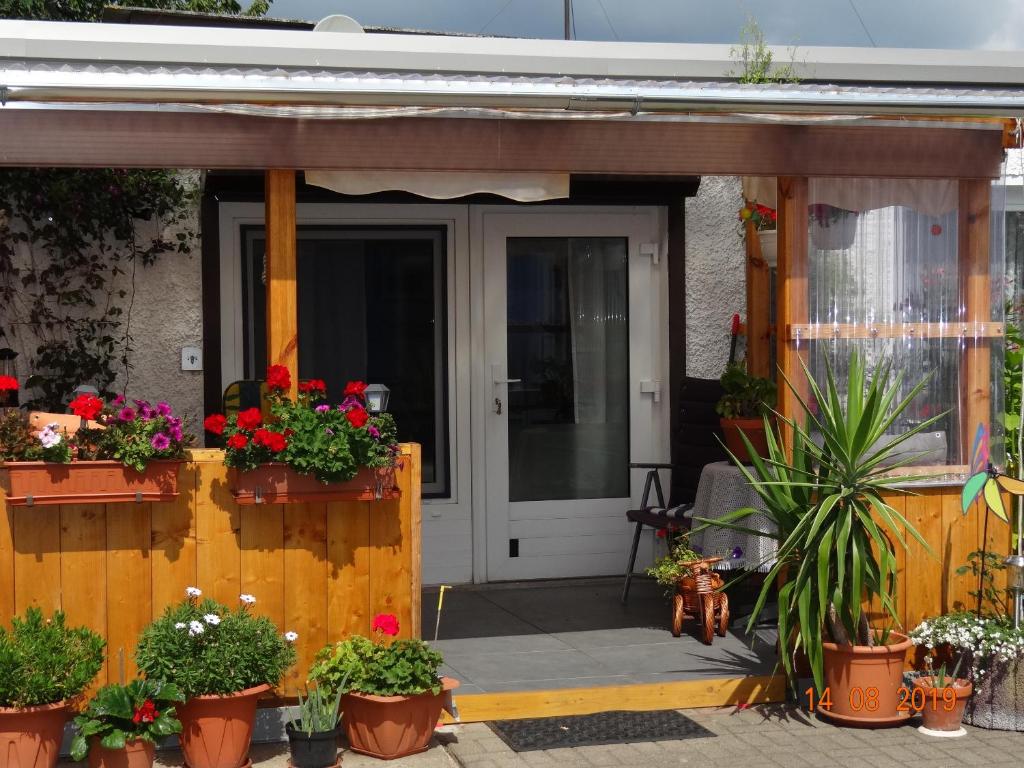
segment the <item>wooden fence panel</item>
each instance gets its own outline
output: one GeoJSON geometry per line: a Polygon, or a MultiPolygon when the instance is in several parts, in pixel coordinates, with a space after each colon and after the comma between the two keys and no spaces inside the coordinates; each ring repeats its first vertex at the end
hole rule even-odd
{"type": "Polygon", "coordinates": [[[402,445],[402,468],[398,474],[401,499],[382,503],[350,502],[238,507],[231,496],[222,452],[198,449],[179,472],[179,498],[167,503],[6,507],[0,494],[0,622],[36,604],[46,611],[62,608],[74,624],[85,624],[102,633],[108,642],[108,659],[96,685],[135,675],[134,646],[140,630],[169,605],[182,599],[186,586],[199,586],[205,594],[234,607],[241,592],[257,596],[255,610],[271,618],[281,631],[297,631],[299,662],[282,683],[282,692],[289,696],[300,690],[313,655],[324,645],[354,633],[368,634],[373,613],[386,610],[397,613],[405,636],[412,636],[419,628],[420,493],[410,485],[419,479],[418,446],[402,445]]]}

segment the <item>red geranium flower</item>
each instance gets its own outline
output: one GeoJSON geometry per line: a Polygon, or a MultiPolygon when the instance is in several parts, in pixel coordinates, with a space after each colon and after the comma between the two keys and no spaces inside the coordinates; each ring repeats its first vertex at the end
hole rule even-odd
{"type": "Polygon", "coordinates": [[[392,614],[379,614],[374,617],[372,624],[372,631],[379,632],[389,636],[396,636],[399,632],[399,622],[396,616],[392,614]]]}
{"type": "Polygon", "coordinates": [[[94,420],[102,410],[104,404],[102,400],[94,395],[88,394],[81,394],[72,401],[69,406],[73,414],[88,420],[94,420]]]}
{"type": "Polygon", "coordinates": [[[314,379],[302,382],[297,386],[300,393],[313,393],[326,394],[326,385],[324,381],[319,379],[314,379]]]}
{"type": "Polygon", "coordinates": [[[281,365],[270,365],[267,370],[267,384],[269,388],[280,391],[289,389],[291,385],[290,374],[287,368],[281,365]]]}
{"type": "Polygon", "coordinates": [[[274,452],[279,452],[284,450],[287,446],[287,441],[283,434],[261,428],[256,431],[253,436],[253,442],[257,445],[265,447],[274,452]]]}
{"type": "Polygon", "coordinates": [[[159,715],[152,700],[147,699],[140,707],[135,708],[132,719],[135,724],[146,723],[153,723],[159,715]]]}
{"type": "Polygon", "coordinates": [[[248,439],[243,433],[237,433],[228,438],[227,445],[230,448],[238,450],[244,449],[248,444],[248,439]]]}
{"type": "Polygon", "coordinates": [[[357,428],[361,428],[367,423],[369,416],[366,410],[360,407],[346,412],[346,417],[351,425],[357,428]]]}
{"type": "Polygon", "coordinates": [[[17,379],[11,376],[3,375],[0,378],[0,391],[6,391],[17,390],[19,386],[17,379]]]}
{"type": "Polygon", "coordinates": [[[259,408],[253,407],[239,413],[237,419],[238,428],[243,430],[250,431],[259,427],[262,423],[262,414],[259,408]]]}
{"type": "Polygon", "coordinates": [[[222,435],[226,425],[226,416],[219,414],[211,414],[204,421],[204,426],[205,430],[213,434],[222,435]]]}
{"type": "Polygon", "coordinates": [[[366,383],[361,381],[349,381],[344,390],[345,397],[352,396],[362,399],[365,397],[365,391],[367,387],[366,383]]]}

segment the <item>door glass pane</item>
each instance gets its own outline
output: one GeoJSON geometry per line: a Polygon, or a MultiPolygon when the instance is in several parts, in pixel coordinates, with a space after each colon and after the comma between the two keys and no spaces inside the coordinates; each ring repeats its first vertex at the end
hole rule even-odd
{"type": "Polygon", "coordinates": [[[527,501],[625,497],[629,496],[628,321],[628,244],[626,238],[507,238],[507,316],[508,377],[523,381],[508,385],[509,466],[510,502],[527,501]]]}
{"type": "MultiPolygon", "coordinates": [[[[331,403],[341,403],[345,383],[350,380],[382,383],[391,389],[389,409],[395,416],[401,440],[422,444],[423,493],[433,496],[448,495],[447,448],[444,241],[443,230],[391,228],[369,230],[332,227],[301,226],[298,231],[297,253],[298,283],[299,374],[302,379],[319,378],[326,382],[331,403]]],[[[262,277],[265,240],[263,227],[246,230],[246,256],[243,268],[247,327],[246,368],[248,378],[262,378],[265,370],[265,291],[262,277]]]]}

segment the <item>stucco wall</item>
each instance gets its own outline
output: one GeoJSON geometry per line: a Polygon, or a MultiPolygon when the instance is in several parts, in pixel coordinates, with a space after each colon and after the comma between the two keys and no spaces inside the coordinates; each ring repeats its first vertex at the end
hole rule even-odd
{"type": "MultiPolygon", "coordinates": [[[[135,290],[130,319],[130,334],[133,339],[126,393],[128,397],[168,401],[178,415],[184,415],[191,431],[200,435],[203,415],[203,373],[181,371],[181,347],[186,346],[201,346],[202,334],[201,290],[201,258],[197,238],[191,254],[166,253],[151,266],[137,265],[134,282],[135,290]]],[[[39,341],[22,327],[15,337],[3,341],[19,353],[16,370],[22,383],[31,372],[31,362],[39,341]]],[[[128,273],[114,280],[115,287],[124,289],[129,295],[120,302],[127,315],[132,288],[131,264],[123,264],[128,273]]],[[[181,225],[198,233],[198,205],[191,208],[191,219],[181,225]]],[[[187,185],[197,186],[200,182],[199,172],[185,172],[187,185]]],[[[123,367],[112,388],[121,392],[126,379],[123,367]]],[[[27,248],[19,248],[20,258],[30,258],[27,248]]],[[[166,232],[172,240],[178,228],[166,232]]],[[[141,234],[147,234],[147,225],[143,223],[141,234]]]]}
{"type": "Polygon", "coordinates": [[[719,378],[728,359],[730,324],[733,313],[738,313],[745,319],[745,255],[744,244],[737,227],[737,214],[742,204],[741,183],[739,177],[703,177],[697,196],[686,200],[686,375],[702,378],[719,378]]]}

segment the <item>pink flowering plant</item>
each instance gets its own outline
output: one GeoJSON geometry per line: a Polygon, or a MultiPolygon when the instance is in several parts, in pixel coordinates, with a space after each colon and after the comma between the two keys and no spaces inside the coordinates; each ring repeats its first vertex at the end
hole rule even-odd
{"type": "Polygon", "coordinates": [[[162,615],[143,630],[134,654],[139,670],[148,679],[172,683],[187,697],[212,694],[230,694],[264,684],[276,686],[285,672],[297,660],[294,644],[299,638],[295,632],[281,632],[270,619],[252,612],[257,599],[247,594],[239,595],[238,607],[232,608],[204,596],[198,587],[187,587],[184,601],[167,608],[162,615]]]}
{"type": "Polygon", "coordinates": [[[438,673],[443,660],[442,655],[420,639],[397,639],[400,629],[399,620],[394,614],[382,613],[374,617],[372,624],[372,637],[354,636],[322,649],[317,655],[309,676],[312,681],[331,690],[383,696],[411,696],[430,691],[438,694],[442,688],[438,673]]]}
{"type": "Polygon", "coordinates": [[[360,467],[383,469],[395,466],[398,454],[396,424],[389,413],[371,414],[366,410],[365,383],[349,382],[344,389],[342,402],[335,407],[327,403],[327,388],[323,380],[315,379],[299,382],[297,398],[292,399],[287,393],[291,386],[291,374],[285,366],[273,365],[268,368],[266,379],[269,403],[269,416],[257,408],[250,408],[229,416],[214,413],[204,420],[205,431],[224,439],[226,465],[247,472],[266,462],[283,462],[300,474],[311,474],[323,483],[348,481],[354,478],[360,467]]]}
{"type": "Polygon", "coordinates": [[[71,405],[71,411],[96,424],[80,428],[71,438],[78,460],[116,460],[137,471],[143,471],[149,461],[182,459],[193,437],[185,432],[183,419],[175,416],[169,403],[159,402],[154,405],[144,400],[134,400],[129,404],[122,395],[107,403],[94,396],[78,397],[71,405]]]}

